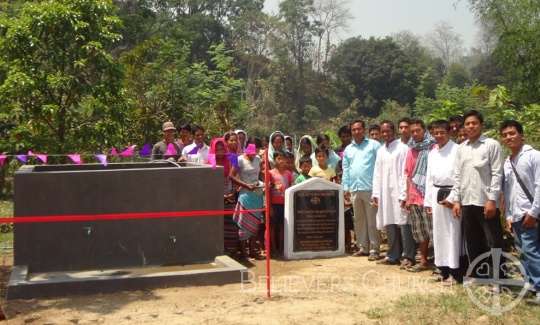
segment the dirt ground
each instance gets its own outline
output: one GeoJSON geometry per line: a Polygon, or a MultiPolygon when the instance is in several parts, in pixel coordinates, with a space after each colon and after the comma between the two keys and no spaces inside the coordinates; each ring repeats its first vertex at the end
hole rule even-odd
{"type": "Polygon", "coordinates": [[[272,298],[266,298],[266,261],[253,261],[245,264],[249,269],[237,283],[219,286],[169,288],[154,290],[121,292],[110,294],[74,296],[46,299],[20,300],[5,301],[5,288],[12,263],[12,256],[7,255],[0,269],[2,278],[1,307],[7,318],[6,324],[217,324],[332,324],[377,323],[367,318],[365,311],[406,294],[421,293],[452,292],[456,287],[444,287],[430,279],[431,272],[411,273],[394,266],[377,265],[363,257],[346,256],[326,259],[285,261],[271,260],[272,284],[272,298]]]}

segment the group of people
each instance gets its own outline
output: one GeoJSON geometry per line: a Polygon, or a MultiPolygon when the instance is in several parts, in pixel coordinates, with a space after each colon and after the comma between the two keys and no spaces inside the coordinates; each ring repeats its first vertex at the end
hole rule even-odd
{"type": "Polygon", "coordinates": [[[507,229],[514,235],[516,249],[520,252],[520,259],[529,279],[528,293],[534,295],[527,303],[540,306],[540,237],[538,219],[540,211],[540,153],[524,143],[523,126],[517,121],[506,121],[499,127],[502,140],[512,154],[504,160],[500,142],[482,135],[484,123],[482,114],[473,110],[461,116],[454,116],[448,120],[438,120],[427,125],[419,118],[402,118],[396,123],[386,120],[367,128],[364,121],[356,120],[338,130],[341,145],[330,151],[328,136],[322,134],[313,139],[309,134],[301,138],[295,151],[294,140],[278,131],[265,138],[250,137],[242,130],[228,132],[221,138],[213,139],[209,147],[204,144],[204,128],[186,125],[180,126],[180,140],[174,142],[174,126],[168,121],[163,126],[163,141],[154,146],[151,158],[203,163],[224,166],[224,199],[227,204],[236,204],[235,212],[225,225],[225,249],[232,254],[240,252],[240,258],[259,258],[256,242],[260,243],[260,251],[265,249],[262,235],[265,226],[270,225],[272,254],[282,255],[283,247],[285,190],[314,176],[342,184],[346,203],[345,223],[347,251],[354,256],[367,256],[368,260],[384,265],[399,265],[401,269],[411,272],[431,270],[428,264],[428,249],[431,241],[434,251],[434,263],[440,271],[433,274],[435,280],[448,284],[463,281],[463,268],[471,264],[472,272],[468,281],[473,285],[478,279],[490,276],[480,269],[487,262],[491,267],[491,275],[501,278],[507,276],[504,256],[499,252],[503,247],[503,227],[501,211],[505,212],[507,229]],[[264,168],[264,149],[268,149],[272,189],[270,194],[271,216],[262,224],[264,168]],[[388,249],[385,256],[381,256],[381,230],[386,230],[388,249]],[[352,248],[352,229],[356,240],[352,248]],[[417,246],[421,257],[416,260],[417,246]]]}

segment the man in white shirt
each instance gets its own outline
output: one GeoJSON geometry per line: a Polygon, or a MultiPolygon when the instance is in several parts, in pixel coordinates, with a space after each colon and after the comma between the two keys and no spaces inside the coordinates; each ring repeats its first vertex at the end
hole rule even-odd
{"type": "MultiPolygon", "coordinates": [[[[482,135],[483,127],[483,115],[477,111],[471,110],[464,115],[464,125],[469,138],[459,146],[455,161],[454,180],[454,186],[451,194],[454,201],[453,214],[456,219],[462,218],[463,227],[470,261],[472,262],[481,255],[495,248],[502,249],[503,245],[503,238],[500,211],[503,155],[501,146],[497,141],[486,137],[482,135]]],[[[485,263],[475,263],[471,278],[486,278],[486,273],[480,269],[485,263]]],[[[500,265],[505,264],[504,256],[500,256],[500,265]]],[[[504,272],[500,272],[500,277],[504,276],[504,272]]]]}
{"type": "Polygon", "coordinates": [[[507,228],[513,234],[515,241],[515,247],[520,253],[520,261],[529,279],[530,285],[529,292],[536,292],[534,299],[526,300],[526,304],[540,306],[540,246],[538,213],[540,213],[540,152],[523,143],[523,126],[518,122],[511,119],[502,123],[500,131],[503,142],[510,150],[511,154],[504,163],[504,184],[505,212],[507,220],[507,228]]]}
{"type": "MultiPolygon", "coordinates": [[[[451,133],[451,126],[449,122],[445,120],[439,120],[432,123],[433,129],[432,135],[438,145],[429,153],[428,161],[426,183],[426,191],[424,203],[428,214],[433,214],[433,240],[435,260],[435,265],[441,270],[440,281],[445,281],[446,284],[452,284],[450,277],[451,269],[459,269],[460,255],[465,255],[462,238],[461,221],[453,217],[452,209],[453,205],[449,201],[451,198],[439,200],[439,192],[443,193],[452,189],[454,181],[454,173],[453,173],[455,158],[458,149],[458,145],[450,139],[451,133]]],[[[462,282],[462,276],[454,272],[454,276],[458,282],[462,282]]]]}
{"type": "MultiPolygon", "coordinates": [[[[380,230],[386,229],[388,242],[389,247],[385,259],[378,261],[377,264],[390,265],[399,265],[403,254],[403,244],[400,227],[407,224],[407,213],[401,209],[399,202],[400,192],[406,180],[402,173],[404,163],[408,150],[408,146],[396,139],[396,132],[394,124],[390,121],[386,120],[381,122],[380,128],[381,134],[385,144],[377,150],[374,174],[372,198],[374,205],[379,206],[376,217],[377,221],[377,228],[380,230]]],[[[414,241],[411,246],[413,250],[412,256],[407,256],[414,261],[414,241]]]]}
{"type": "Polygon", "coordinates": [[[191,162],[203,164],[206,162],[209,149],[209,147],[204,143],[205,139],[205,132],[203,126],[195,126],[192,130],[193,137],[194,143],[185,147],[182,152],[182,156],[185,157],[188,162],[191,162]]]}

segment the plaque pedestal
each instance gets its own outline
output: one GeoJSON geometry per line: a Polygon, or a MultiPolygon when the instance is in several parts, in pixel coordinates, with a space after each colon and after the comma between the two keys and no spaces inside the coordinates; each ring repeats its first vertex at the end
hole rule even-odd
{"type": "Polygon", "coordinates": [[[325,258],[343,255],[345,251],[344,242],[344,203],[342,186],[319,178],[312,178],[286,190],[285,195],[285,219],[284,258],[289,259],[307,259],[323,257],[325,258]]]}

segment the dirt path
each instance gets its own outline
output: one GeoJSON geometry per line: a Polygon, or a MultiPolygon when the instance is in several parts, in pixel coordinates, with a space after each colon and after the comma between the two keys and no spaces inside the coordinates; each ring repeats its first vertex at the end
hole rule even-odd
{"type": "MultiPolygon", "coordinates": [[[[244,284],[239,277],[238,283],[221,286],[170,288],[147,291],[121,292],[110,294],[43,299],[2,301],[2,308],[8,319],[7,324],[207,324],[294,324],[373,323],[364,313],[371,308],[379,306],[386,301],[396,299],[405,294],[452,291],[456,288],[444,287],[429,280],[430,271],[417,274],[399,270],[399,266],[379,266],[363,257],[346,256],[341,258],[292,261],[271,261],[273,298],[266,298],[266,279],[262,278],[265,274],[265,261],[256,261],[249,265],[249,272],[244,275],[244,284]]],[[[3,280],[2,297],[5,297],[5,283],[12,261],[10,256],[2,268],[3,280]]]]}

